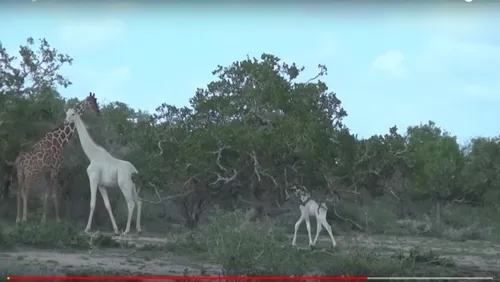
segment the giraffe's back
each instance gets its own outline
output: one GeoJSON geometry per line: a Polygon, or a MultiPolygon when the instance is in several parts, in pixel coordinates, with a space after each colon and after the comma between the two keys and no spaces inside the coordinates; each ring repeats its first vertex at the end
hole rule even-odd
{"type": "Polygon", "coordinates": [[[46,142],[41,141],[34,144],[31,150],[23,153],[21,155],[18,166],[18,170],[22,170],[25,176],[36,175],[46,170],[54,169],[59,167],[61,162],[61,150],[53,147],[51,143],[45,140],[42,140],[46,142]]]}

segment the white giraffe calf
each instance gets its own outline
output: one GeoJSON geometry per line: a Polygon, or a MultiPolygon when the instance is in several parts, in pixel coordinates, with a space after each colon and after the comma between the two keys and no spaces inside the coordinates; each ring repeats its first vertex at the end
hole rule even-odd
{"type": "Polygon", "coordinates": [[[137,172],[136,168],[128,161],[121,160],[114,157],[102,147],[96,144],[89,134],[79,114],[72,109],[69,109],[66,114],[66,121],[75,123],[81,145],[91,164],[87,167],[87,173],[89,178],[91,195],[89,217],[85,232],[89,231],[91,227],[96,200],[96,193],[98,188],[102,196],[105,206],[110,216],[115,234],[119,234],[118,228],[112,212],[107,192],[107,188],[114,188],[119,187],[124,196],[127,203],[128,211],[128,215],[126,228],[123,234],[129,234],[132,215],[136,204],[137,206],[136,229],[139,234],[141,232],[140,221],[142,204],[137,193],[135,184],[132,180],[132,175],[137,172]]]}
{"type": "Polygon", "coordinates": [[[318,204],[315,200],[311,199],[311,196],[304,187],[300,188],[293,186],[293,193],[299,198],[302,203],[299,207],[301,212],[301,216],[295,225],[294,236],[292,241],[292,245],[295,246],[296,244],[296,240],[297,232],[301,224],[305,221],[308,234],[309,242],[309,246],[314,246],[316,243],[323,226],[326,229],[331,239],[334,248],[337,246],[336,242],[332,233],[332,230],[326,219],[328,209],[325,203],[318,204]],[[316,217],[317,226],[316,235],[314,241],[312,239],[311,234],[310,217],[316,217]]]}

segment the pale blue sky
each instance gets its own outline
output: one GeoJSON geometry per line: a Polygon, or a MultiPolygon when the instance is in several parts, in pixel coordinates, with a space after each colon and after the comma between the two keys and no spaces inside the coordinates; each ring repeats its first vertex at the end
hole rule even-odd
{"type": "Polygon", "coordinates": [[[334,4],[314,3],[306,5],[290,4],[225,4],[207,1],[200,4],[161,4],[125,2],[118,4],[61,4],[39,0],[34,3],[14,4],[2,2],[0,22],[1,40],[11,53],[29,36],[47,39],[52,46],[74,58],[74,65],[63,70],[74,83],[70,88],[61,90],[62,96],[82,98],[92,90],[99,99],[108,102],[119,100],[135,108],[151,110],[163,102],[179,106],[186,105],[197,87],[203,87],[214,79],[210,73],[219,64],[223,65],[265,52],[306,67],[303,80],[314,75],[318,63],[327,64],[330,74],[323,80],[337,93],[349,115],[345,121],[352,131],[362,136],[386,132],[389,127],[395,124],[401,129],[430,120],[464,140],[476,136],[494,136],[500,133],[500,32],[500,5],[448,0],[438,4],[382,4],[334,4]]]}

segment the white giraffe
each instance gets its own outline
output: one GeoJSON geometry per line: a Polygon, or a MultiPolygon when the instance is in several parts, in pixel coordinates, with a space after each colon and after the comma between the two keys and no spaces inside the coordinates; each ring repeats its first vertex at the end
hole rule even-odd
{"type": "Polygon", "coordinates": [[[118,159],[114,157],[102,147],[96,144],[89,134],[79,114],[72,109],[69,109],[66,114],[66,121],[75,123],[81,145],[86,155],[91,162],[87,169],[87,173],[89,178],[91,195],[89,217],[85,232],[89,232],[91,227],[96,200],[96,191],[99,190],[103,198],[104,203],[111,219],[114,231],[117,235],[119,232],[115,219],[112,212],[107,192],[107,188],[114,188],[119,187],[123,194],[127,203],[128,211],[128,216],[126,228],[123,234],[129,234],[132,215],[136,204],[137,208],[136,229],[139,234],[141,231],[140,222],[142,202],[139,200],[135,185],[132,179],[132,174],[137,173],[136,169],[130,162],[118,159]]]}
{"type": "Polygon", "coordinates": [[[323,226],[326,229],[331,239],[334,248],[337,246],[336,242],[332,233],[332,230],[326,219],[328,209],[325,203],[318,204],[315,200],[311,199],[311,195],[307,191],[305,187],[299,188],[295,186],[293,188],[293,193],[299,198],[302,203],[299,207],[301,212],[301,216],[295,225],[294,236],[292,241],[292,245],[295,246],[296,244],[296,240],[297,232],[301,224],[305,221],[308,234],[309,242],[309,246],[314,246],[316,243],[323,226]],[[316,238],[312,242],[310,221],[310,217],[315,217],[317,223],[316,238]]]}

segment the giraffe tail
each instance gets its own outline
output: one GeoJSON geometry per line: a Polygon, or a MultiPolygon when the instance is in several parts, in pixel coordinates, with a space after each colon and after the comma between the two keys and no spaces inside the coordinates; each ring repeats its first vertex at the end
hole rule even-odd
{"type": "Polygon", "coordinates": [[[138,187],[137,184],[134,183],[132,190],[132,194],[134,201],[137,201],[138,199],[138,190],[137,192],[138,187]]]}
{"type": "MultiPolygon", "coordinates": [[[[132,191],[132,195],[134,199],[135,202],[140,201],[139,195],[138,194],[140,190],[139,181],[134,181],[134,179],[132,180],[133,184],[132,191]]],[[[137,175],[138,171],[133,166],[133,174],[137,175]]]]}

